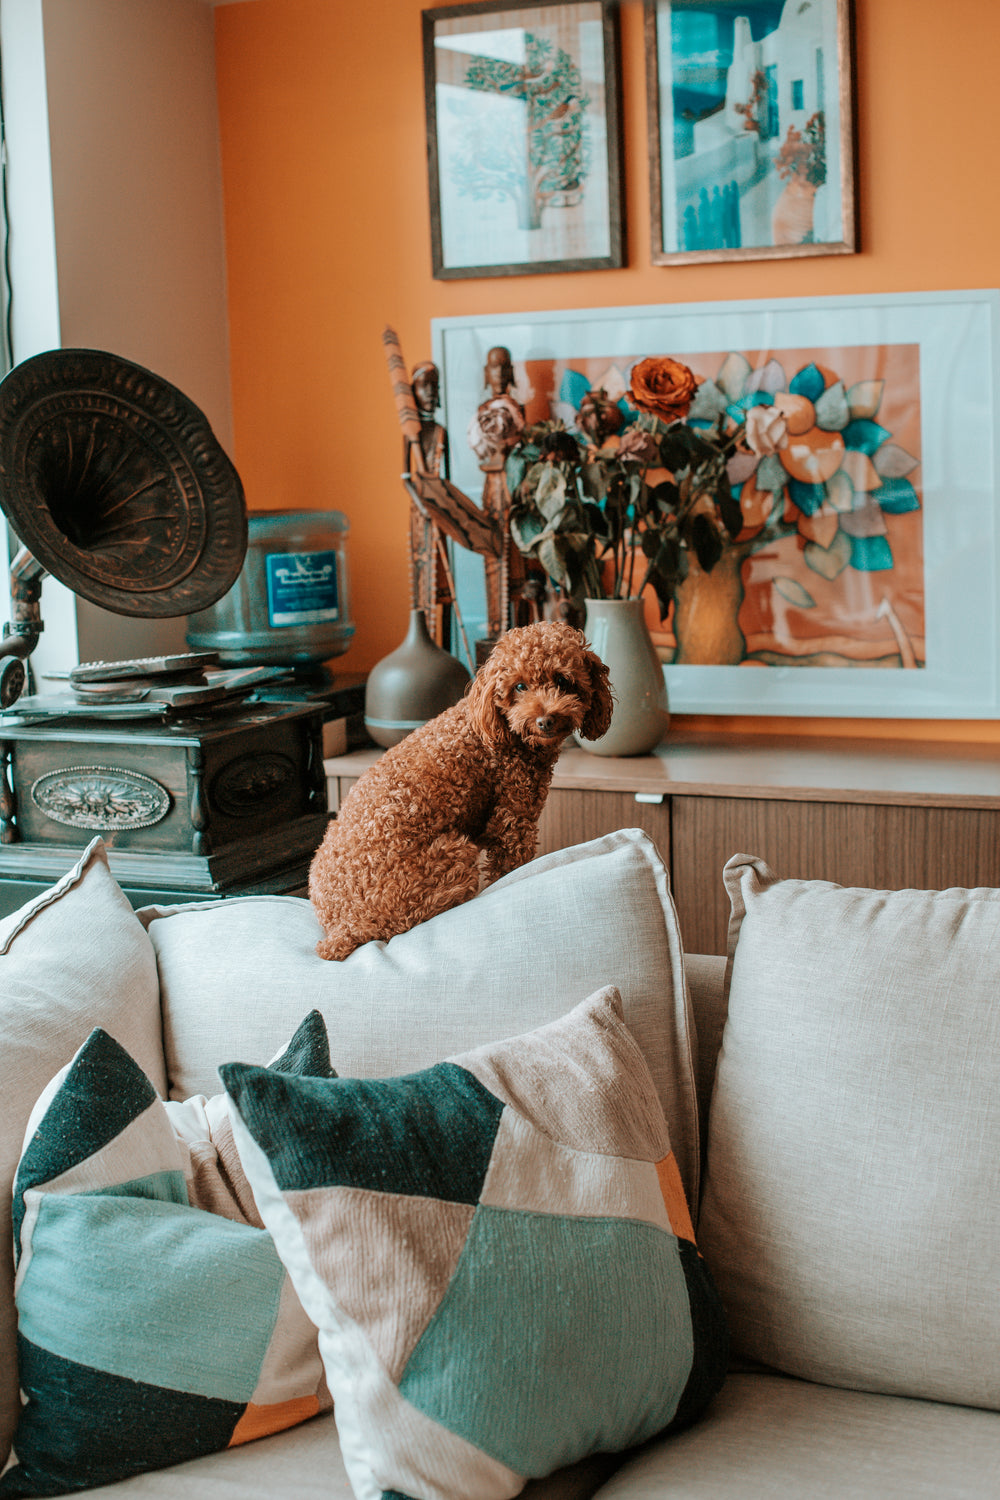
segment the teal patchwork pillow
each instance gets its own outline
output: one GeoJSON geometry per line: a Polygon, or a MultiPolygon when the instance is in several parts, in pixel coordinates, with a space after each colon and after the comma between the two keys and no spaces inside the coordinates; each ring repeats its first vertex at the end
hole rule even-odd
{"type": "Polygon", "coordinates": [[[661,1104],[644,1058],[624,1023],[619,992],[609,987],[538,1031],[460,1055],[421,1072],[384,1080],[298,1078],[239,1063],[219,1069],[232,1102],[235,1139],[265,1222],[314,1323],[336,1408],[344,1461],[359,1500],[401,1495],[416,1500],[496,1500],[593,1452],[618,1451],[694,1420],[724,1379],[727,1339],[719,1302],[698,1251],[661,1104]]]}
{"type": "MultiPolygon", "coordinates": [[[[228,1106],[224,1096],[166,1105],[130,1055],[103,1030],[96,1028],[65,1070],[52,1081],[34,1110],[15,1179],[13,1209],[21,1414],[0,1488],[0,1497],[48,1495],[89,1488],[234,1445],[301,1422],[329,1404],[314,1326],[305,1314],[259,1215],[232,1145],[228,1106]]],[[[331,1077],[325,1025],[315,1011],[272,1065],[276,1069],[331,1077]]]]}

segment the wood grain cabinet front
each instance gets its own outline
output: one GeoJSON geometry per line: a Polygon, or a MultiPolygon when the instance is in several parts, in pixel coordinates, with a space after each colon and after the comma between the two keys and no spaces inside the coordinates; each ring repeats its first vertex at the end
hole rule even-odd
{"type": "MultiPolygon", "coordinates": [[[[815,879],[879,889],[1000,886],[1000,754],[994,746],[846,740],[837,745],[812,737],[697,735],[673,732],[653,755],[630,758],[599,757],[575,747],[563,750],[539,827],[539,854],[570,846],[624,827],[640,827],[651,836],[668,868],[685,947],[688,952],[725,954],[730,906],[722,880],[723,865],[735,853],[758,855],[781,877],[815,879]]],[[[327,762],[332,808],[379,751],[362,751],[327,762]]]]}

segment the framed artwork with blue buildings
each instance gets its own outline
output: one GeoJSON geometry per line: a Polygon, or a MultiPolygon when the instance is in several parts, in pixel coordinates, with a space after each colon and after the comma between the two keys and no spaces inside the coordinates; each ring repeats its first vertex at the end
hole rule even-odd
{"type": "Polygon", "coordinates": [[[855,253],[858,247],[855,202],[851,0],[645,0],[645,24],[650,157],[652,261],[661,264],[855,253]]]}

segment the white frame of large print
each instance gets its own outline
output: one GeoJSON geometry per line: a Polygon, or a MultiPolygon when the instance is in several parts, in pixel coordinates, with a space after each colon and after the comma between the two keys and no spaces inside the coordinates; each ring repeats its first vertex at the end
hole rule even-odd
{"type": "MultiPolygon", "coordinates": [[[[775,648],[761,633],[739,665],[675,665],[669,625],[654,639],[664,664],[672,711],[680,713],[991,719],[1000,713],[1000,651],[997,612],[1000,537],[996,451],[1000,293],[993,289],[665,306],[639,306],[433,319],[433,354],[440,371],[443,417],[451,433],[451,477],[466,494],[479,498],[483,477],[463,435],[482,397],[486,351],[501,344],[511,352],[516,389],[530,422],[558,416],[572,426],[580,383],[625,391],[632,364],[649,355],[668,355],[688,362],[701,379],[718,380],[733,405],[810,380],[826,386],[823,413],[801,440],[809,476],[810,442],[839,425],[849,459],[826,486],[810,486],[812,511],[801,511],[773,484],[783,559],[767,568],[768,528],[743,569],[744,598],[769,591],[766,609],[790,614],[821,604],[808,626],[815,631],[824,608],[854,622],[863,614],[873,640],[860,642],[828,628],[811,645],[775,648]],[[831,603],[820,548],[829,552],[831,532],[852,549],[850,566],[841,563],[839,603],[831,603]]],[[[457,555],[460,604],[471,632],[483,616],[480,558],[457,555]]]]}

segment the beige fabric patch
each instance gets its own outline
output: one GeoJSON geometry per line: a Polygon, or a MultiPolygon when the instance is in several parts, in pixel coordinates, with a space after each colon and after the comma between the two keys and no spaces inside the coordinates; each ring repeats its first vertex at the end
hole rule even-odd
{"type": "Polygon", "coordinates": [[[316,1274],[327,1285],[340,1308],[362,1328],[392,1382],[399,1379],[412,1350],[439,1305],[461,1255],[475,1209],[473,1205],[345,1187],[285,1192],[285,1201],[299,1223],[308,1256],[316,1274]],[[357,1246],[364,1245],[364,1255],[357,1254],[357,1246]]]}
{"type": "Polygon", "coordinates": [[[577,1151],[559,1144],[507,1108],[502,1115],[480,1199],[482,1205],[521,1211],[596,1218],[606,1216],[639,1220],[673,1233],[655,1163],[618,1158],[602,1154],[577,1151]]]}
{"type": "Polygon", "coordinates": [[[540,1132],[575,1150],[655,1161],[671,1149],[662,1110],[644,1057],[622,1021],[622,1000],[616,988],[609,987],[597,993],[585,1024],[576,1010],[526,1036],[458,1056],[451,1060],[475,1075],[492,1093],[527,1117],[540,1132]]]}

